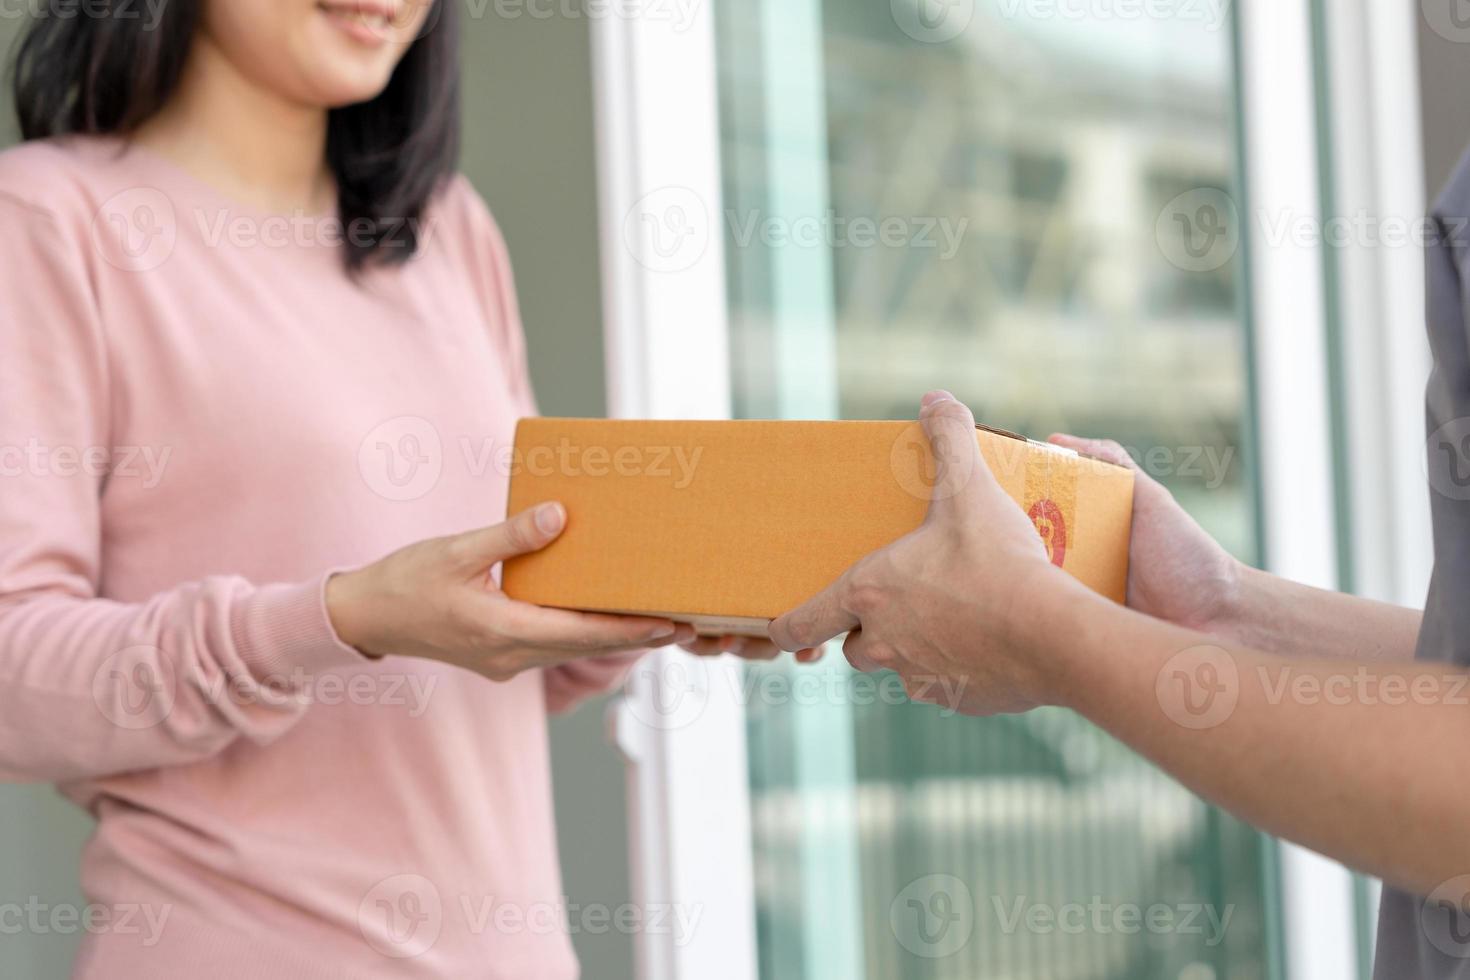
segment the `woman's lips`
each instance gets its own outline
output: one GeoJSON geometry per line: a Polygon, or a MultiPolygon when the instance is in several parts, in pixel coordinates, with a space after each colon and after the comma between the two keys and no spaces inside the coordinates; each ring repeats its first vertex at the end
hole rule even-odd
{"type": "Polygon", "coordinates": [[[391,40],[394,27],[394,10],[390,5],[368,2],[350,2],[330,2],[319,3],[318,8],[337,29],[356,42],[368,46],[381,46],[391,40]]]}

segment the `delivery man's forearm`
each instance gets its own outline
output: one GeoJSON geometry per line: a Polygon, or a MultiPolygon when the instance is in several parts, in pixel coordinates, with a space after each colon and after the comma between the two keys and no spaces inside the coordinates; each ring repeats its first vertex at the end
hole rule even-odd
{"type": "Polygon", "coordinates": [[[1253,569],[1243,569],[1225,620],[1218,624],[1234,640],[1252,648],[1284,656],[1360,662],[1405,662],[1413,657],[1423,612],[1340,593],[1313,588],[1253,569]]]}
{"type": "MultiPolygon", "coordinates": [[[[1341,631],[1326,627],[1321,658],[1287,660],[1232,646],[1099,601],[1079,617],[1061,608],[1050,629],[1066,630],[1051,641],[1063,660],[1059,698],[1206,797],[1258,826],[1422,894],[1456,873],[1470,873],[1470,793],[1465,792],[1458,754],[1444,749],[1470,740],[1470,676],[1461,669],[1422,663],[1356,663],[1327,659],[1341,631]]],[[[1393,637],[1402,624],[1390,623],[1385,635],[1393,637]]],[[[1307,650],[1311,641],[1299,637],[1294,645],[1307,650]]]]}

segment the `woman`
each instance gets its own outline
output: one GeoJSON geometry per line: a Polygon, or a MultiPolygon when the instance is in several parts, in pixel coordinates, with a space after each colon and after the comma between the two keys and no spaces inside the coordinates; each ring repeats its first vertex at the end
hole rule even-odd
{"type": "Polygon", "coordinates": [[[493,566],[554,540],[568,516],[554,503],[490,527],[505,511],[505,475],[489,465],[533,406],[507,252],[489,213],[454,167],[459,107],[453,4],[403,0],[178,0],[57,10],[34,21],[18,53],[15,94],[26,143],[1,155],[0,447],[8,447],[0,513],[0,769],[8,778],[56,782],[99,820],[82,865],[89,900],[160,928],[91,928],[75,970],[79,977],[573,977],[577,969],[560,919],[545,717],[613,684],[642,647],[682,641],[707,654],[735,641],[700,641],[668,620],[575,614],[514,603],[494,589],[493,566]]]}

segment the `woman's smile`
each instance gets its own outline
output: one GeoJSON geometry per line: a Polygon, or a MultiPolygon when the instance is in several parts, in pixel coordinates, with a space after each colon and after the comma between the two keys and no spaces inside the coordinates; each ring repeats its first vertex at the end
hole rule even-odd
{"type": "Polygon", "coordinates": [[[367,46],[378,47],[388,43],[392,39],[399,13],[396,4],[382,0],[326,0],[317,4],[318,10],[331,22],[333,26],[355,42],[367,46]]]}

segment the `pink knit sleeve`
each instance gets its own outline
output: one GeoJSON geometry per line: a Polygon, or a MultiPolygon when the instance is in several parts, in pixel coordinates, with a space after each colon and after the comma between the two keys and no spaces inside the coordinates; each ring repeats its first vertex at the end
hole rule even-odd
{"type": "Polygon", "coordinates": [[[196,761],[211,756],[239,738],[265,743],[288,729],[308,707],[300,688],[317,669],[366,661],[335,638],[322,597],[325,576],[302,584],[257,587],[232,577],[185,584],[137,604],[97,597],[103,534],[100,502],[106,490],[98,466],[60,466],[62,459],[97,459],[111,447],[108,356],[83,254],[47,214],[0,192],[0,391],[0,779],[65,781],[196,761]]]}
{"type": "MultiPolygon", "coordinates": [[[[529,372],[524,332],[519,310],[510,257],[501,232],[484,202],[463,177],[458,177],[463,186],[456,190],[466,196],[472,242],[470,246],[480,257],[478,283],[487,312],[501,344],[508,383],[517,396],[522,416],[538,415],[529,372]]],[[[554,713],[569,711],[585,700],[620,685],[633,665],[643,656],[643,651],[584,660],[544,671],[548,710],[554,713]]]]}

